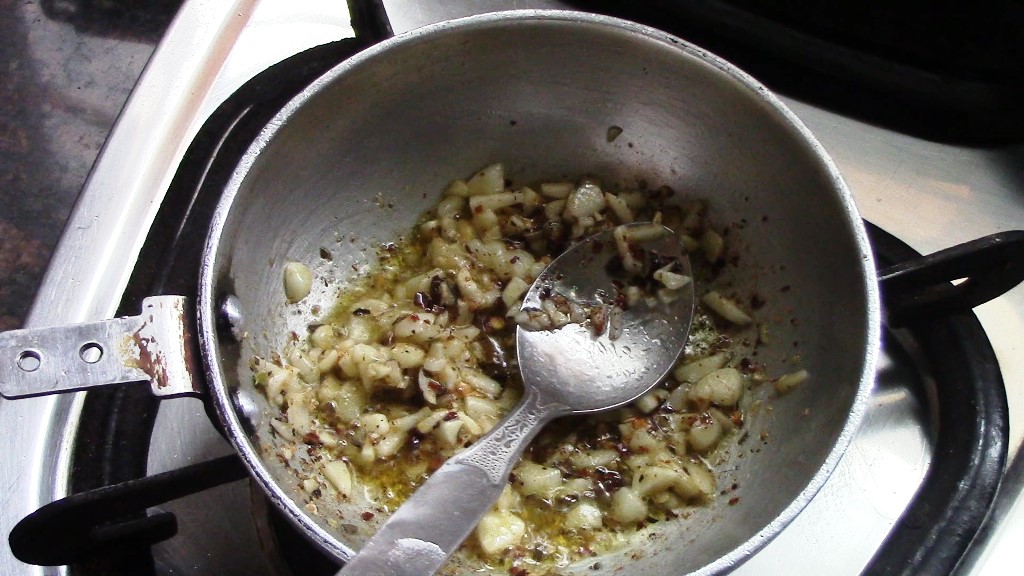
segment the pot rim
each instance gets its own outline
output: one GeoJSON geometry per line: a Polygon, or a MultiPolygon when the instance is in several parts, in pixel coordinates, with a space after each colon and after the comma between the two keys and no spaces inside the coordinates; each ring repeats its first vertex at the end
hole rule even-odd
{"type": "Polygon", "coordinates": [[[837,466],[864,417],[875,378],[876,365],[881,343],[881,306],[874,259],[865,228],[849,191],[834,162],[811,132],[781,100],[750,75],[710,52],[658,29],[614,17],[567,10],[509,10],[465,17],[424,26],[385,40],[343,61],[315,80],[282,108],[261,131],[242,157],[227,184],[212,219],[201,265],[198,303],[199,337],[211,400],[226,435],[252,476],[275,505],[315,543],[341,561],[351,558],[356,552],[320,525],[276,483],[251,444],[239,418],[219,361],[217,333],[216,255],[220,247],[222,234],[243,181],[263,149],[271,142],[278,130],[316,94],[339,78],[400,46],[417,43],[434,36],[519,22],[561,22],[588,27],[611,28],[661,43],[716,69],[757,95],[760,100],[774,110],[810,149],[827,174],[830,185],[837,196],[859,254],[867,314],[864,362],[856,394],[843,427],[833,447],[811,479],[794,500],[761,530],[725,555],[698,570],[693,574],[717,574],[737,566],[764,546],[788,525],[817,493],[837,466]]]}

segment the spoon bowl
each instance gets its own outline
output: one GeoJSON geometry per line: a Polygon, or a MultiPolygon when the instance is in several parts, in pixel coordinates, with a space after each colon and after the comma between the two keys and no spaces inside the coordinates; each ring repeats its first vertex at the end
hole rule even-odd
{"type": "Polygon", "coordinates": [[[517,351],[520,369],[526,388],[537,387],[546,399],[566,405],[571,413],[578,414],[610,409],[626,404],[649,390],[663,378],[676,362],[686,342],[694,312],[694,291],[692,282],[670,291],[663,288],[628,305],[624,289],[638,280],[660,286],[651,276],[655,268],[673,267],[673,273],[692,279],[690,263],[674,233],[664,226],[641,223],[620,227],[628,238],[632,231],[640,232],[637,238],[629,241],[630,249],[649,260],[639,263],[647,268],[638,274],[628,274],[619,264],[620,254],[612,231],[596,234],[579,242],[549,265],[533,284],[524,298],[523,308],[541,308],[545,295],[562,294],[570,301],[606,304],[614,316],[603,330],[595,330],[592,320],[585,323],[571,322],[556,330],[517,329],[517,351]]]}
{"type": "Polygon", "coordinates": [[[559,416],[605,410],[624,405],[653,388],[675,364],[687,340],[695,303],[690,263],[673,232],[658,223],[627,224],[592,236],[573,245],[546,268],[527,292],[517,316],[517,353],[524,384],[524,398],[497,426],[470,447],[447,461],[396,511],[339,574],[352,575],[420,576],[435,573],[462,543],[500,495],[519,456],[545,423],[559,416]]]}

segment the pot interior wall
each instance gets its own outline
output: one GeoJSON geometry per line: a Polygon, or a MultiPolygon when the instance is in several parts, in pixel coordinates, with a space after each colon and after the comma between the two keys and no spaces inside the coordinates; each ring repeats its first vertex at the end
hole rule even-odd
{"type": "MultiPolygon", "coordinates": [[[[212,234],[218,242],[206,281],[213,282],[208,308],[227,293],[238,295],[248,335],[240,352],[222,338],[224,365],[210,372],[224,404],[248,407],[222,411],[228,430],[246,431],[237,440],[243,452],[272,443],[267,422],[274,412],[253,388],[245,358],[282,349],[291,330],[303,335],[319,313],[329,312],[337,287],[374,261],[378,246],[403,236],[449,181],[501,160],[516,183],[589,174],[617,187],[669,185],[681,196],[708,199],[713,220],[727,227],[737,258],[723,278],[721,290],[748,299],[756,293],[769,303],[756,313],[771,337],[750,353],[776,376],[789,371],[795,354],[813,378],[783,398],[766,385],[752,391],[763,403],[752,412],[743,441],[726,449],[717,465],[723,495],[686,518],[649,527],[637,554],[625,553],[601,561],[602,573],[625,563],[644,574],[694,571],[732,552],[732,561],[756,548],[762,531],[802,495],[833,451],[858,400],[873,354],[873,275],[860,224],[845,191],[817,150],[774,99],[742,75],[699,50],[652,31],[593,18],[522,14],[515,19],[481,18],[398,39],[337,67],[289,105],[261,136],[236,173],[212,234]],[[318,279],[313,294],[298,305],[285,303],[281,268],[289,259],[309,264],[318,279]],[[621,135],[609,142],[609,127],[622,127],[621,135]]],[[[323,522],[324,516],[359,525],[358,512],[318,499],[320,528],[341,542],[322,542],[340,556],[366,539],[369,527],[351,535],[323,522]]],[[[268,455],[255,471],[265,483],[276,483],[295,498],[292,514],[301,524],[308,499],[293,474],[268,455]]]]}

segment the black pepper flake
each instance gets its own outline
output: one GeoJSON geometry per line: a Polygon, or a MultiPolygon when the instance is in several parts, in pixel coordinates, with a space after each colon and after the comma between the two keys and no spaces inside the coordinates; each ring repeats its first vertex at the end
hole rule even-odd
{"type": "Polygon", "coordinates": [[[374,517],[374,513],[369,511],[366,511],[361,514],[361,518],[365,521],[369,521],[373,519],[374,517]]]}
{"type": "Polygon", "coordinates": [[[594,469],[597,479],[597,483],[599,488],[604,492],[609,494],[624,486],[625,482],[621,474],[615,470],[611,470],[603,466],[599,466],[594,469]]]}
{"type": "Polygon", "coordinates": [[[442,303],[443,299],[442,285],[444,280],[439,276],[432,276],[430,283],[429,294],[431,300],[438,303],[442,303]]]}
{"type": "Polygon", "coordinates": [[[756,373],[760,372],[764,370],[764,366],[748,357],[743,357],[739,364],[740,370],[748,374],[752,373],[756,373]]]}
{"type": "Polygon", "coordinates": [[[416,292],[413,298],[414,304],[424,310],[431,310],[434,308],[435,304],[432,298],[426,294],[422,292],[416,292]]]}

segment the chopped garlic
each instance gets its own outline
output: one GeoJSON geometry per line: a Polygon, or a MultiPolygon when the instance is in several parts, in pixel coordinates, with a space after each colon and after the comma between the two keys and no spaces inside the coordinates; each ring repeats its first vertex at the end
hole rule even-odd
{"type": "Polygon", "coordinates": [[[353,479],[351,471],[348,464],[341,460],[335,460],[324,465],[323,472],[324,476],[327,480],[342,497],[346,498],[351,497],[353,490],[353,479]]]}
{"type": "Polygon", "coordinates": [[[302,300],[311,292],[313,277],[312,271],[304,264],[297,262],[287,262],[284,267],[284,286],[286,298],[292,303],[296,303],[302,300]]]}
{"type": "Polygon", "coordinates": [[[476,529],[476,535],[483,552],[488,555],[494,555],[506,549],[519,543],[525,534],[526,526],[524,520],[509,512],[499,511],[486,514],[479,522],[476,529]]]}
{"type": "Polygon", "coordinates": [[[734,301],[723,296],[716,291],[710,291],[702,298],[702,302],[717,314],[731,323],[743,326],[751,324],[754,320],[737,305],[734,301]]]}

